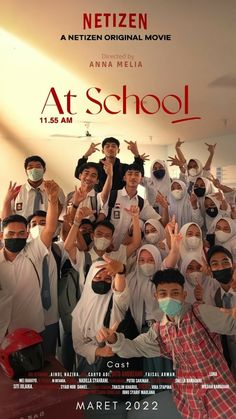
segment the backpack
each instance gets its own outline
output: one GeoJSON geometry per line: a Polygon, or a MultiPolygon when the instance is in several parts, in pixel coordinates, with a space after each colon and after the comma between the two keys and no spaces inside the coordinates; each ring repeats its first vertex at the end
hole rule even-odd
{"type": "MultiPolygon", "coordinates": [[[[110,220],[113,207],[114,208],[117,198],[118,190],[111,190],[108,202],[108,214],[106,218],[109,222],[110,220]]],[[[142,210],[144,205],[144,199],[140,196],[138,194],[138,205],[141,213],[142,210]]]]}
{"type": "MultiPolygon", "coordinates": [[[[72,267],[71,263],[68,258],[63,265],[61,269],[61,273],[60,277],[58,281],[58,305],[59,313],[63,327],[66,332],[71,333],[72,323],[72,318],[71,314],[81,296],[80,285],[80,279],[79,272],[72,267]]],[[[85,280],[89,270],[92,263],[91,256],[89,252],[85,252],[84,274],[85,280]]]]}

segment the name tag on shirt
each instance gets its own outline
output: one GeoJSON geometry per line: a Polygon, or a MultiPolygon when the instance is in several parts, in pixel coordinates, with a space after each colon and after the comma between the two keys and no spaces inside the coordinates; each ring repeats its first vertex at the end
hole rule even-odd
{"type": "Polygon", "coordinates": [[[23,203],[21,202],[17,203],[16,204],[16,211],[22,211],[23,207],[23,203]]]}
{"type": "Polygon", "coordinates": [[[120,210],[114,209],[113,216],[114,219],[120,219],[120,210]]]}

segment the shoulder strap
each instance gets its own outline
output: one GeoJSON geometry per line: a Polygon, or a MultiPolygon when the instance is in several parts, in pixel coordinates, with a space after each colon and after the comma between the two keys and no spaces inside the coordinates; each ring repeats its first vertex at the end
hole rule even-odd
{"type": "Polygon", "coordinates": [[[192,308],[192,312],[197,321],[199,322],[207,334],[210,340],[213,344],[217,350],[219,352],[222,354],[220,351],[220,350],[210,333],[203,322],[200,320],[195,311],[193,305],[192,308]]]}
{"type": "Polygon", "coordinates": [[[143,208],[144,204],[144,199],[140,196],[138,194],[138,204],[140,211],[141,212],[143,208]]]}
{"type": "Polygon", "coordinates": [[[91,207],[94,212],[95,210],[95,216],[97,216],[97,193],[95,190],[95,195],[90,197],[91,207]]]}
{"type": "Polygon", "coordinates": [[[214,299],[215,301],[216,306],[221,308],[222,307],[223,307],[221,295],[221,288],[219,287],[216,292],[215,295],[214,299]]]}
{"type": "Polygon", "coordinates": [[[56,243],[52,243],[51,249],[57,266],[57,273],[58,279],[60,278],[61,266],[61,262],[62,258],[61,251],[59,247],[56,243]]]}
{"type": "Polygon", "coordinates": [[[84,276],[85,278],[84,283],[85,283],[88,272],[92,264],[92,260],[91,255],[89,252],[84,252],[85,257],[84,270],[84,276]]]}
{"type": "Polygon", "coordinates": [[[113,305],[113,295],[112,293],[111,298],[109,302],[108,308],[103,322],[104,327],[109,328],[110,322],[111,312],[113,305]]]}
{"type": "Polygon", "coordinates": [[[111,213],[114,206],[117,198],[118,190],[111,190],[108,202],[108,211],[107,220],[110,220],[111,216],[111,213]]]}

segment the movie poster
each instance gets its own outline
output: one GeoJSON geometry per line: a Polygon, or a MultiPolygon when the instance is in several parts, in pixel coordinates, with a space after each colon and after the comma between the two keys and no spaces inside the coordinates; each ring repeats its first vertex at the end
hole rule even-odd
{"type": "MultiPolygon", "coordinates": [[[[121,142],[119,157],[123,163],[132,163],[134,156],[126,141],[137,142],[138,154],[145,159],[145,175],[149,177],[151,162],[158,158],[165,160],[175,155],[174,145],[179,137],[185,141],[186,158],[194,157],[204,160],[208,156],[205,141],[211,144],[217,143],[212,172],[218,173],[234,187],[236,183],[236,173],[234,164],[236,123],[235,116],[236,87],[235,62],[235,19],[236,5],[234,1],[210,0],[197,2],[193,0],[123,1],[70,0],[66,2],[48,1],[11,0],[1,5],[0,45],[1,51],[1,120],[2,154],[0,158],[2,169],[1,177],[2,191],[7,190],[10,179],[20,184],[26,181],[22,166],[27,155],[41,155],[47,162],[47,179],[55,179],[67,195],[78,183],[74,176],[77,160],[85,154],[92,142],[98,150],[89,158],[97,162],[102,158],[101,141],[107,137],[115,137],[121,142]],[[224,167],[228,169],[229,177],[224,177],[224,167]]],[[[4,408],[4,419],[69,418],[135,418],[151,417],[171,419],[180,418],[171,396],[171,385],[175,379],[174,371],[167,368],[160,375],[155,367],[144,375],[138,368],[131,370],[129,363],[110,363],[106,371],[79,377],[67,373],[55,359],[46,372],[15,383],[1,374],[1,404],[4,408]]],[[[178,167],[172,166],[169,171],[173,177],[179,174],[178,167]]],[[[5,193],[1,191],[1,205],[5,193]]],[[[144,196],[143,188],[140,187],[140,195],[144,196]]]]}

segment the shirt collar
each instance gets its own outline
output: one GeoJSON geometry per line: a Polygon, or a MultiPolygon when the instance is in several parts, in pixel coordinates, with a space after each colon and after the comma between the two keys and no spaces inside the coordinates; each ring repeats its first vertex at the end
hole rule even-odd
{"type": "Polygon", "coordinates": [[[26,190],[29,191],[33,189],[34,190],[41,189],[39,190],[44,191],[43,185],[43,181],[37,188],[35,188],[27,181],[25,185],[26,185],[26,190]]]}
{"type": "MultiPolygon", "coordinates": [[[[123,187],[123,189],[121,191],[121,195],[124,196],[128,196],[129,197],[128,193],[127,192],[125,187],[123,187]]],[[[137,194],[138,194],[136,190],[136,194],[132,197],[135,198],[137,198],[137,194]]]]}

